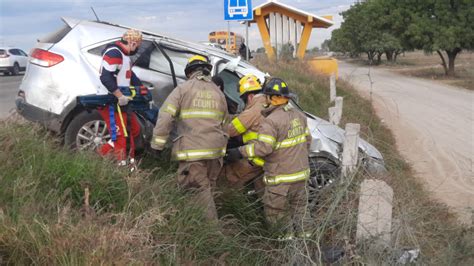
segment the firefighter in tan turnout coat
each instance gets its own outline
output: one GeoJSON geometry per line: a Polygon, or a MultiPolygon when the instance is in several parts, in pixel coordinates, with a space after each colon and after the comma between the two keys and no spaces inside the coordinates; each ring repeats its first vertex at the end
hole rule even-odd
{"type": "MultiPolygon", "coordinates": [[[[246,75],[239,81],[239,91],[240,97],[246,105],[244,110],[239,115],[234,118],[228,126],[228,133],[230,137],[241,137],[244,144],[254,142],[257,138],[257,134],[261,121],[263,118],[261,112],[266,105],[266,96],[261,94],[262,88],[256,76],[252,75],[246,75]]],[[[256,157],[250,160],[242,159],[232,163],[227,164],[225,167],[225,175],[227,179],[232,187],[240,188],[244,186],[245,183],[263,174],[263,170],[262,167],[264,163],[263,159],[256,157]]],[[[255,186],[262,187],[259,182],[258,182],[255,186]]]]}
{"type": "Polygon", "coordinates": [[[205,57],[197,55],[190,58],[184,72],[189,80],[176,87],[166,100],[160,110],[157,124],[154,129],[151,147],[156,150],[162,150],[172,129],[176,126],[178,135],[173,141],[172,156],[179,161],[177,177],[178,183],[181,187],[196,191],[197,201],[205,210],[209,220],[217,220],[217,213],[212,191],[222,167],[228,138],[224,128],[224,122],[228,114],[225,97],[221,90],[211,81],[210,72],[212,66],[205,57]]]}
{"type": "Polygon", "coordinates": [[[228,161],[235,161],[242,157],[251,159],[257,157],[262,157],[266,161],[263,167],[264,173],[265,190],[263,198],[265,216],[270,225],[283,224],[288,225],[287,234],[297,233],[298,237],[304,234],[303,223],[307,200],[306,181],[309,177],[310,172],[308,158],[308,150],[311,140],[305,114],[288,104],[290,94],[287,84],[279,78],[273,78],[265,85],[263,92],[267,97],[270,106],[263,111],[264,118],[259,129],[257,141],[235,149],[230,149],[226,157],[228,161]]]}

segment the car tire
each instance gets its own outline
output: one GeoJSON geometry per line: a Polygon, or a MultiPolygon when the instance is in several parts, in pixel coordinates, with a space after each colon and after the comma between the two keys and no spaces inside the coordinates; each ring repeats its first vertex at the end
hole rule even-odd
{"type": "Polygon", "coordinates": [[[94,110],[89,112],[85,111],[80,113],[75,117],[72,120],[69,124],[65,132],[64,139],[65,146],[72,149],[83,150],[96,150],[100,146],[106,143],[110,139],[110,135],[108,133],[107,127],[104,120],[97,110],[94,110]]]}
{"type": "Polygon", "coordinates": [[[13,76],[19,75],[20,73],[20,68],[18,63],[16,61],[14,64],[11,72],[13,76]]]}
{"type": "Polygon", "coordinates": [[[310,178],[308,183],[310,190],[318,191],[330,186],[336,182],[340,175],[340,168],[335,163],[330,160],[326,158],[318,157],[309,157],[310,171],[310,178]]]}

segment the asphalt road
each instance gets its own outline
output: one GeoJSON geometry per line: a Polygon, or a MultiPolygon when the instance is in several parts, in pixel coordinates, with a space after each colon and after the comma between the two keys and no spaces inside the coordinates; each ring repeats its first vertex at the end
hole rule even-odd
{"type": "Polygon", "coordinates": [[[394,134],[397,142],[397,148],[413,167],[417,176],[425,185],[435,198],[446,204],[459,215],[462,222],[469,223],[474,223],[474,176],[473,168],[474,156],[474,92],[428,80],[403,76],[387,70],[356,66],[340,61],[339,68],[339,75],[350,82],[363,95],[372,99],[375,110],[394,134]]]}
{"type": "Polygon", "coordinates": [[[23,77],[23,75],[17,76],[8,76],[0,75],[0,119],[4,119],[11,113],[15,111],[15,100],[18,90],[20,84],[23,77]]]}

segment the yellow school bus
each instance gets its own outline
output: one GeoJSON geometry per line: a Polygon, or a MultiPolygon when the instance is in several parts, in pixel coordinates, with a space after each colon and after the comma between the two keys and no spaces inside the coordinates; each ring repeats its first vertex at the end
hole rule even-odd
{"type": "Polygon", "coordinates": [[[244,38],[240,35],[233,32],[230,32],[230,40],[229,45],[227,44],[228,36],[228,32],[226,31],[214,31],[210,33],[208,38],[210,43],[217,44],[229,52],[236,54],[237,54],[241,44],[244,43],[244,38]]]}

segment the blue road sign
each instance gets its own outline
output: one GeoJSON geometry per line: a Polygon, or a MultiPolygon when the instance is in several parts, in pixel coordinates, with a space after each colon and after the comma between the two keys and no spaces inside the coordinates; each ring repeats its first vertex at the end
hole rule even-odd
{"type": "Polygon", "coordinates": [[[240,21],[249,20],[253,20],[253,12],[252,7],[251,0],[224,0],[224,19],[227,20],[236,20],[240,21]]]}

